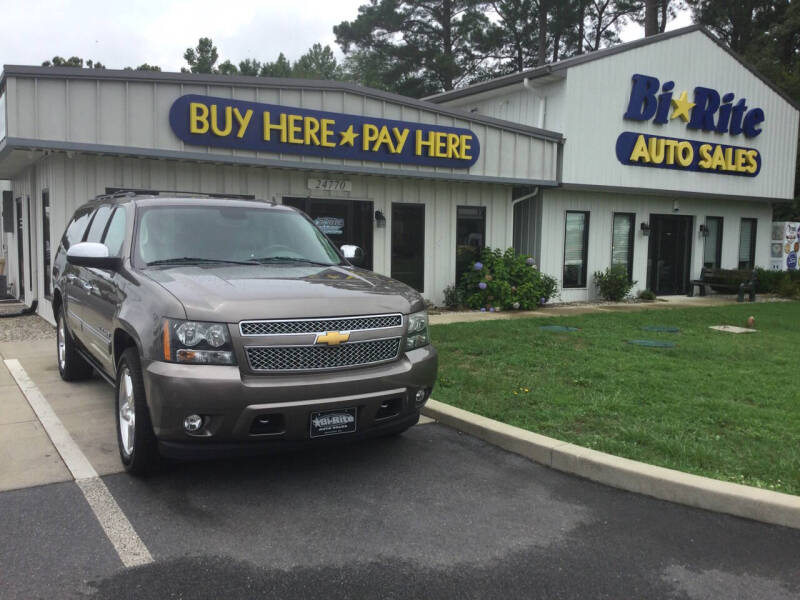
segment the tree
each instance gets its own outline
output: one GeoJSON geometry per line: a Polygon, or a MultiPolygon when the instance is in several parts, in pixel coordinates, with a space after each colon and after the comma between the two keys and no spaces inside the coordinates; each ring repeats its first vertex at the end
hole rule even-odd
{"type": "Polygon", "coordinates": [[[102,69],[106,68],[103,64],[98,61],[89,60],[83,61],[85,60],[74,55],[68,59],[66,59],[60,56],[56,56],[50,61],[46,61],[42,62],[42,66],[49,67],[66,67],[89,68],[102,69]]]}
{"type": "Polygon", "coordinates": [[[488,5],[496,16],[496,20],[492,20],[483,31],[476,32],[477,49],[484,58],[494,61],[492,76],[518,71],[544,63],[540,54],[547,49],[533,43],[537,38],[540,22],[544,20],[546,28],[546,14],[541,14],[539,10],[541,3],[534,0],[495,0],[488,5]]]}
{"type": "Polygon", "coordinates": [[[147,63],[144,63],[136,67],[132,70],[141,71],[149,71],[160,72],[161,68],[160,67],[155,65],[151,65],[147,63]]]}
{"type": "Polygon", "coordinates": [[[337,61],[330,47],[327,45],[323,48],[320,43],[316,43],[294,63],[292,70],[293,76],[311,79],[319,79],[330,80],[341,79],[342,75],[342,70],[337,61]]]}
{"type": "Polygon", "coordinates": [[[480,31],[488,26],[489,21],[482,9],[484,3],[474,0],[372,0],[359,7],[358,17],[352,21],[345,21],[334,27],[337,42],[348,57],[347,65],[356,79],[363,81],[362,74],[378,87],[418,97],[444,90],[450,90],[469,81],[480,73],[485,58],[477,51],[476,44],[480,31]],[[376,69],[377,65],[385,67],[384,71],[376,69]]]}
{"type": "Polygon", "coordinates": [[[628,17],[635,15],[640,8],[637,2],[629,0],[592,0],[587,2],[585,15],[586,25],[584,29],[583,42],[587,51],[595,51],[604,46],[614,45],[620,43],[618,32],[628,17]]]}
{"type": "Polygon", "coordinates": [[[254,76],[258,76],[261,71],[263,66],[261,62],[255,59],[245,59],[239,62],[239,72],[241,75],[254,76]]]}
{"type": "Polygon", "coordinates": [[[788,0],[686,0],[686,4],[691,8],[695,22],[700,23],[712,31],[732,49],[739,54],[745,55],[759,37],[759,33],[767,30],[774,24],[780,20],[787,7],[791,4],[788,0]]]}
{"type": "Polygon", "coordinates": [[[277,77],[286,78],[294,76],[291,64],[282,52],[281,52],[275,62],[265,62],[261,68],[259,75],[263,77],[277,77]]]}
{"type": "MultiPolygon", "coordinates": [[[[196,48],[187,48],[183,56],[189,65],[189,71],[193,73],[216,73],[215,65],[218,59],[218,52],[211,39],[207,37],[201,37],[196,48]]],[[[182,68],[183,73],[188,70],[182,68]]]]}
{"type": "Polygon", "coordinates": [[[221,63],[215,72],[225,75],[234,75],[238,74],[238,69],[229,59],[221,63]]]}

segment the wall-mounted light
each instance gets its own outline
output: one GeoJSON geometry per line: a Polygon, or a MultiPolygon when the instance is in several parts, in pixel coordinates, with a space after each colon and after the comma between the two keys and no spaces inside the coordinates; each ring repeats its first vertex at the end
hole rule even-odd
{"type": "Polygon", "coordinates": [[[700,234],[703,237],[708,237],[709,235],[709,231],[708,227],[704,224],[700,224],[699,228],[700,234]]]}
{"type": "Polygon", "coordinates": [[[649,236],[650,231],[650,227],[649,223],[642,222],[640,226],[641,231],[642,235],[646,237],[649,236]]]}
{"type": "Polygon", "coordinates": [[[380,210],[376,210],[375,212],[375,216],[376,226],[379,228],[385,228],[386,226],[386,218],[384,215],[380,210]]]}

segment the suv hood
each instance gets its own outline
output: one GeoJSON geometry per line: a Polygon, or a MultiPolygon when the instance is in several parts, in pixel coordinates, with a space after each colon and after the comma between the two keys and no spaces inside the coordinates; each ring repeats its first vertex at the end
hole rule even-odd
{"type": "Polygon", "coordinates": [[[144,271],[145,275],[165,288],[183,304],[188,319],[231,323],[253,319],[328,317],[390,313],[406,314],[425,308],[422,299],[418,292],[403,283],[372,272],[347,266],[322,267],[310,265],[279,264],[275,265],[207,265],[175,266],[144,271]]]}

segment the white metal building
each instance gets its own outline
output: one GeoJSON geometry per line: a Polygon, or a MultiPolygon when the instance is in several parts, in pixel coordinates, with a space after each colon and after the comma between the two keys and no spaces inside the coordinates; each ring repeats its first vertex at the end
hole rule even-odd
{"type": "Polygon", "coordinates": [[[627,265],[638,290],[647,287],[661,294],[688,292],[688,280],[699,277],[702,266],[728,268],[769,267],[772,203],[793,199],[798,131],[798,107],[700,27],[693,26],[427,98],[433,103],[564,133],[565,140],[559,188],[540,188],[537,196],[516,208],[515,245],[535,256],[543,270],[562,282],[562,300],[584,300],[596,296],[591,274],[617,263],[627,265]],[[683,156],[669,156],[682,141],[683,156]]]}
{"type": "Polygon", "coordinates": [[[562,135],[526,125],[511,123],[344,83],[185,74],[37,67],[6,66],[0,80],[0,179],[11,179],[11,192],[4,195],[3,216],[8,235],[9,280],[26,304],[39,300],[38,313],[50,320],[50,257],[74,209],[96,195],[120,189],[196,192],[247,196],[291,204],[305,210],[337,244],[354,243],[365,248],[371,268],[410,283],[437,304],[445,287],[455,281],[457,234],[468,244],[507,247],[513,244],[513,197],[526,194],[535,186],[556,186],[562,135]]]}

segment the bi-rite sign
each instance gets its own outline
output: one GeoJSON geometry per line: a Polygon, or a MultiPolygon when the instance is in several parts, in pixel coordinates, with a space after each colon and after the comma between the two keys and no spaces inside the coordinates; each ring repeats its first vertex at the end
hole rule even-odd
{"type": "Polygon", "coordinates": [[[393,120],[196,95],[184,95],[176,100],[170,109],[169,120],[173,132],[187,144],[285,154],[308,155],[330,158],[373,161],[465,169],[475,164],[480,152],[480,144],[476,135],[467,129],[393,120]]]}
{"type": "MultiPolygon", "coordinates": [[[[667,81],[662,86],[657,78],[635,73],[627,109],[623,118],[635,121],[651,121],[662,126],[677,118],[685,124],[687,129],[734,136],[743,135],[749,139],[760,135],[765,117],[763,109],[747,107],[746,98],[739,98],[735,104],[732,91],[721,96],[716,90],[699,86],[694,88],[693,102],[688,99],[688,92],[684,91],[675,99],[674,81],[667,81]]],[[[630,165],[753,177],[761,170],[761,155],[755,148],[713,142],[623,131],[616,141],[616,154],[619,161],[630,165]]]]}

